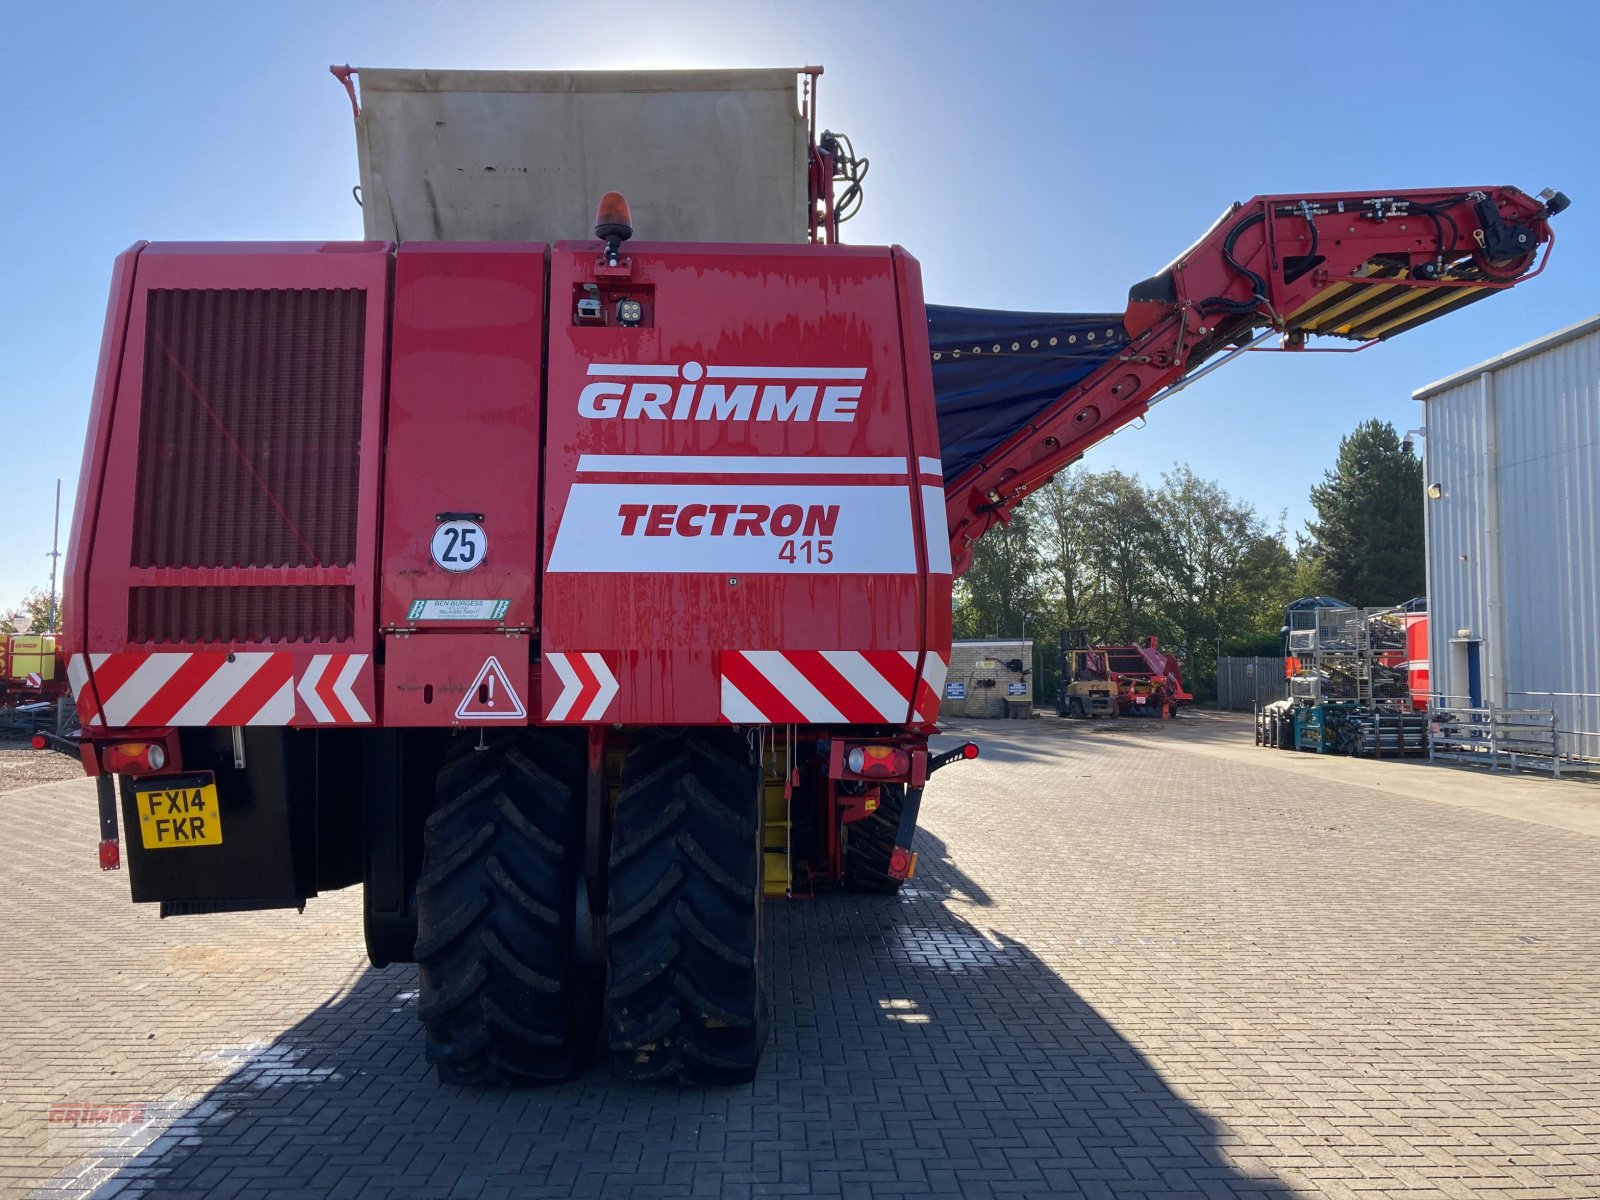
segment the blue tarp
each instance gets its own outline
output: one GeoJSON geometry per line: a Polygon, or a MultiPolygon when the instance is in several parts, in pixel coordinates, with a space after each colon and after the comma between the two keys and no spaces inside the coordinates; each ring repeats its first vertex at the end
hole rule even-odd
{"type": "Polygon", "coordinates": [[[927,309],[934,385],[945,482],[949,483],[1028,422],[1065,391],[1089,375],[1127,343],[1121,314],[1073,314],[1016,312],[929,305],[927,309]]]}
{"type": "Polygon", "coordinates": [[[1298,599],[1287,604],[1286,611],[1294,612],[1320,608],[1344,608],[1353,607],[1344,601],[1327,596],[1313,596],[1298,599]]]}

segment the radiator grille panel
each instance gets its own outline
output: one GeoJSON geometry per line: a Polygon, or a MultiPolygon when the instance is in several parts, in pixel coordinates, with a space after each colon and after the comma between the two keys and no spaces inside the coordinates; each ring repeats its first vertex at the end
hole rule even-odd
{"type": "Polygon", "coordinates": [[[165,644],[246,643],[349,640],[354,632],[354,587],[333,585],[296,586],[134,587],[129,591],[129,636],[131,642],[165,644]]]}
{"type": "Polygon", "coordinates": [[[131,565],[138,567],[242,567],[349,566],[355,561],[363,377],[364,289],[152,289],[149,293],[131,565]]]}

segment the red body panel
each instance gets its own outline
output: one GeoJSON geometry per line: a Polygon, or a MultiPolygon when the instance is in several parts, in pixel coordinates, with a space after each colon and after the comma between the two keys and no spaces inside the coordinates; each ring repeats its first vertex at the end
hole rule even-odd
{"type": "MultiPolygon", "coordinates": [[[[923,617],[925,654],[918,665],[920,683],[912,722],[931,727],[936,720],[953,633],[953,573],[945,514],[945,492],[935,405],[913,403],[908,406],[921,505],[918,515],[920,539],[926,548],[926,575],[923,617]]],[[[897,248],[895,256],[898,295],[905,346],[906,392],[909,397],[934,395],[920,264],[897,248]]]]}
{"type": "Polygon", "coordinates": [[[396,251],[385,455],[381,626],[386,629],[440,628],[459,633],[465,627],[532,629],[534,622],[538,505],[545,247],[417,242],[396,251]],[[430,559],[430,543],[440,511],[482,512],[490,549],[481,567],[458,573],[439,570],[430,559]],[[483,599],[509,600],[505,614],[485,622],[420,621],[407,613],[417,599],[483,599]]]}
{"type": "Polygon", "coordinates": [[[418,635],[395,635],[385,638],[386,658],[382,720],[389,727],[527,724],[529,714],[537,710],[537,697],[529,694],[528,638],[501,634],[432,632],[418,635]],[[494,678],[492,683],[484,674],[486,667],[494,678]]]}
{"type": "Polygon", "coordinates": [[[919,270],[903,252],[884,248],[634,245],[623,267],[597,270],[595,247],[436,243],[401,246],[152,246],[119,261],[69,579],[72,667],[89,731],[215,724],[443,726],[505,723],[930,725],[948,657],[951,577],[919,270]],[[335,482],[360,469],[348,562],[313,557],[296,502],[327,526],[321,478],[301,479],[282,456],[327,466],[313,427],[328,372],[354,372],[359,355],[359,434],[335,482]],[[297,619],[332,621],[348,635],[225,639],[189,632],[220,627],[211,597],[250,592],[228,612],[258,618],[255,589],[277,604],[319,589],[352,597],[348,622],[302,605],[297,619]],[[166,461],[183,488],[240,486],[255,515],[209,512],[210,541],[163,533],[179,519],[148,496],[167,489],[166,461]],[[445,571],[429,546],[444,519],[472,518],[488,543],[470,570],[445,571]],[[338,312],[362,325],[301,380],[281,340],[321,353],[338,312]],[[640,326],[579,319],[577,298],[640,301],[640,326]],[[313,311],[294,308],[307,295],[364,295],[364,306],[313,311]],[[285,561],[209,561],[252,538],[285,561]],[[283,300],[270,322],[238,314],[265,294],[283,300]],[[278,497],[298,486],[311,500],[278,497]]]}
{"type": "Polygon", "coordinates": [[[64,656],[88,651],[88,564],[92,555],[104,487],[116,382],[119,377],[133,295],[136,264],[145,243],[140,242],[117,257],[115,261],[92,397],[63,579],[61,650],[64,656]]]}
{"type": "MultiPolygon", "coordinates": [[[[381,243],[249,244],[184,244],[151,245],[124,256],[131,279],[119,271],[97,389],[84,481],[85,496],[75,523],[67,591],[71,609],[69,673],[85,709],[114,724],[344,724],[370,722],[373,713],[358,702],[328,708],[318,691],[330,666],[353,671],[341,689],[349,696],[372,697],[381,412],[385,370],[389,246],[381,243]],[[310,290],[365,294],[359,369],[361,394],[353,546],[350,561],[337,564],[136,565],[136,476],[142,453],[159,459],[168,428],[144,428],[140,396],[157,366],[180,379],[189,405],[181,418],[192,427],[217,429],[231,456],[219,469],[251,477],[268,493],[266,458],[294,442],[293,429],[276,445],[245,440],[219,416],[196,361],[176,351],[148,321],[152,293],[298,293],[310,290]],[[280,642],[197,637],[178,642],[140,642],[131,635],[130,590],[274,589],[332,587],[347,595],[349,636],[280,642]],[[243,716],[244,699],[263,698],[258,712],[243,716]],[[183,719],[155,719],[172,710],[183,719]],[[126,318],[118,298],[127,295],[126,318]]],[[[194,522],[226,523],[227,513],[196,511],[194,522]]],[[[254,352],[260,347],[210,349],[213,357],[254,352]]],[[[199,468],[172,452],[174,471],[199,468]]],[[[267,496],[272,508],[289,523],[279,496],[267,496]]]]}
{"type": "MultiPolygon", "coordinates": [[[[572,298],[597,277],[595,248],[559,245],[552,254],[542,619],[546,718],[571,720],[579,699],[600,699],[603,688],[576,693],[557,670],[583,670],[570,656],[599,653],[616,674],[617,694],[608,719],[628,724],[697,724],[760,718],[840,723],[861,689],[885,696],[892,684],[859,654],[884,651],[912,677],[930,634],[912,412],[932,425],[932,390],[907,395],[908,330],[925,335],[920,299],[907,313],[896,266],[909,261],[888,249],[755,246],[632,246],[628,294],[644,297],[648,323],[638,328],[578,325],[571,316],[572,298]],[[720,670],[724,653],[740,654],[792,701],[779,715],[738,690],[720,670]],[[809,671],[769,656],[781,651],[845,653],[856,657],[834,664],[812,660],[809,671]]],[[[885,721],[910,722],[910,686],[885,721]]]]}
{"type": "Polygon", "coordinates": [[[544,245],[417,243],[396,251],[385,455],[381,625],[385,633],[384,723],[403,726],[448,725],[526,719],[529,633],[536,619],[545,268],[544,245]],[[430,544],[443,513],[466,513],[478,518],[487,544],[483,561],[468,571],[446,571],[433,561],[430,544]],[[510,677],[495,686],[515,692],[486,699],[476,719],[459,715],[464,697],[491,656],[510,677]],[[456,602],[482,601],[476,610],[456,602]]]}

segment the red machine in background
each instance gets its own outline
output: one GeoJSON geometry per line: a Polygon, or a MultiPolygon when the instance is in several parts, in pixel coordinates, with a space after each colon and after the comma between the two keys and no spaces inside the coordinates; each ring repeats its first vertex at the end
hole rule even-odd
{"type": "Polygon", "coordinates": [[[1163,718],[1171,718],[1193,701],[1193,696],[1185,688],[1181,679],[1182,663],[1172,655],[1161,649],[1157,638],[1152,636],[1133,646],[1105,647],[1106,662],[1112,678],[1118,685],[1119,697],[1125,697],[1124,713],[1150,711],[1163,718]]]}
{"type": "MultiPolygon", "coordinates": [[[[135,245],[116,262],[68,563],[65,638],[83,729],[81,760],[100,785],[103,866],[119,863],[118,787],[134,897],[172,914],[300,906],[323,890],[362,884],[368,952],[375,965],[417,961],[429,1056],[446,1080],[482,1084],[571,1078],[603,1018],[617,1071],[631,1078],[748,1081],[765,1042],[760,900],[838,886],[892,893],[912,872],[918,803],[933,772],[977,750],[930,748],[951,640],[951,586],[977,537],[1085,449],[1214,366],[1278,333],[1295,350],[1312,334],[1381,340],[1536,274],[1560,195],[1537,199],[1510,187],[1260,197],[1235,207],[1164,270],[1132,288],[1124,313],[1022,314],[928,307],[916,261],[900,248],[838,246],[838,222],[860,198],[847,143],[815,129],[813,71],[797,116],[792,73],[693,73],[680,86],[708,90],[714,115],[743,104],[776,129],[774,163],[800,163],[797,210],[775,224],[805,244],[717,242],[724,184],[664,167],[628,186],[661,240],[634,243],[626,204],[606,195],[593,239],[537,240],[573,222],[570,199],[528,215],[508,190],[559,181],[561,161],[521,145],[496,161],[539,161],[536,171],[467,171],[451,156],[426,188],[420,158],[362,181],[367,242],[135,245]],[[408,186],[435,209],[379,202],[380,187],[408,186]]],[[[529,74],[471,93],[477,73],[415,72],[384,94],[422,105],[415,150],[531,96],[642,95],[638,81],[529,74]]],[[[1189,700],[1174,660],[1154,643],[1104,649],[1107,671],[1140,703],[1169,715],[1189,700]]],[[[654,146],[647,103],[605,138],[574,139],[620,174],[654,146]]],[[[541,130],[515,114],[472,135],[541,130]]],[[[746,153],[726,151],[706,169],[739,168],[746,153]]]]}
{"type": "Polygon", "coordinates": [[[1112,684],[1119,716],[1148,715],[1166,719],[1176,716],[1180,709],[1193,702],[1193,696],[1184,688],[1181,678],[1182,663],[1160,647],[1158,638],[1151,636],[1136,644],[1094,646],[1089,659],[1092,669],[1098,669],[1100,676],[1112,684]]]}

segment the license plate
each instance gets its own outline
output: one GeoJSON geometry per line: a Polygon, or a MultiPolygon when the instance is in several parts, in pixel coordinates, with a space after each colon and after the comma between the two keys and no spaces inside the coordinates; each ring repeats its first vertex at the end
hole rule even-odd
{"type": "Polygon", "coordinates": [[[217,790],[214,780],[203,778],[135,784],[134,794],[143,847],[147,850],[178,847],[221,844],[223,840],[217,790]]]}

